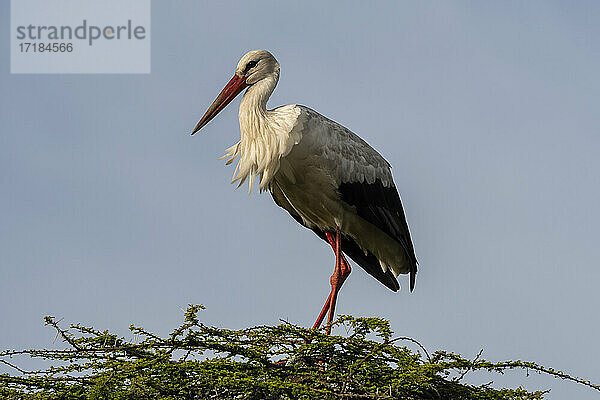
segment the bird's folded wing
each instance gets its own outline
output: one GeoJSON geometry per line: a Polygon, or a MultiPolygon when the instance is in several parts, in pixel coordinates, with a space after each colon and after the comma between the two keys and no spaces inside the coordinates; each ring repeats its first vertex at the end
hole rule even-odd
{"type": "Polygon", "coordinates": [[[384,186],[378,178],[374,183],[344,182],[339,186],[339,190],[342,200],[355,207],[359,216],[380,229],[401,244],[408,258],[415,264],[417,262],[412,243],[408,226],[399,195],[395,186],[384,186]]]}

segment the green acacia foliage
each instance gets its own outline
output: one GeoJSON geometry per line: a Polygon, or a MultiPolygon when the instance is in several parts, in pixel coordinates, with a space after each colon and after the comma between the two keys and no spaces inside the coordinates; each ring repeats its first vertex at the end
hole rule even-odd
{"type": "Polygon", "coordinates": [[[256,327],[242,330],[227,330],[204,325],[197,317],[202,306],[190,305],[186,312],[184,323],[164,339],[135,325],[130,327],[135,340],[129,341],[105,331],[79,325],[64,329],[50,316],[45,320],[68,345],[67,350],[33,350],[0,352],[0,361],[16,369],[19,374],[0,374],[0,399],[326,399],[541,399],[547,391],[529,392],[523,389],[495,389],[487,385],[478,386],[465,383],[463,379],[467,371],[482,370],[500,373],[506,370],[520,368],[546,373],[600,390],[600,386],[532,363],[517,361],[495,363],[476,358],[471,360],[441,350],[430,355],[415,340],[408,338],[393,338],[388,322],[377,318],[356,318],[343,316],[335,323],[346,328],[346,336],[329,336],[324,333],[288,324],[256,327]],[[54,366],[38,371],[23,371],[14,363],[17,356],[47,359],[54,366]],[[402,343],[420,347],[419,353],[400,345],[402,343]]]}

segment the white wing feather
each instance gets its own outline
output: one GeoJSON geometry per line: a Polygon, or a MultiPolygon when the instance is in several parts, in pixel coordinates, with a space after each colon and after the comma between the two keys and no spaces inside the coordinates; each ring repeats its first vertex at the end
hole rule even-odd
{"type": "Polygon", "coordinates": [[[298,106],[302,111],[299,119],[303,122],[300,126],[303,144],[309,145],[303,141],[310,141],[310,153],[309,157],[314,158],[313,163],[321,162],[338,184],[346,182],[361,182],[374,183],[376,179],[380,179],[384,186],[393,186],[390,164],[375,150],[367,143],[358,136],[343,126],[325,117],[308,107],[298,106]]]}

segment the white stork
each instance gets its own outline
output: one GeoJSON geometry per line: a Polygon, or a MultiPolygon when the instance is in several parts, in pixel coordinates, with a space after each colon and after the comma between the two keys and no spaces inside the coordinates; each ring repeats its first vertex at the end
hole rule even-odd
{"type": "Polygon", "coordinates": [[[286,210],[297,222],[310,229],[330,244],[336,255],[335,269],[331,279],[331,291],[314,326],[315,330],[320,326],[326,313],[329,312],[327,332],[330,332],[338,292],[351,270],[344,253],[371,275],[393,291],[400,289],[396,277],[400,274],[410,274],[410,290],[414,288],[417,269],[417,262],[400,198],[394,184],[389,163],[362,139],[343,126],[304,106],[294,104],[267,110],[266,104],[279,79],[280,65],[270,52],[263,50],[253,50],[244,55],[238,63],[233,77],[218,96],[195,127],[192,134],[200,130],[247,87],[239,109],[241,140],[226,151],[227,165],[239,158],[232,182],[239,181],[238,188],[248,178],[251,191],[255,178],[259,178],[258,190],[269,190],[276,204],[286,210]]]}

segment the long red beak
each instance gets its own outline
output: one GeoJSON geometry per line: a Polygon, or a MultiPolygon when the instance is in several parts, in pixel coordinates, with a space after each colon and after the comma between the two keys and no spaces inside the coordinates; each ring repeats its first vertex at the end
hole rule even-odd
{"type": "Polygon", "coordinates": [[[191,134],[193,135],[203,127],[219,113],[223,109],[243,90],[248,86],[245,77],[240,77],[236,74],[228,83],[215,100],[198,123],[191,134]]]}

